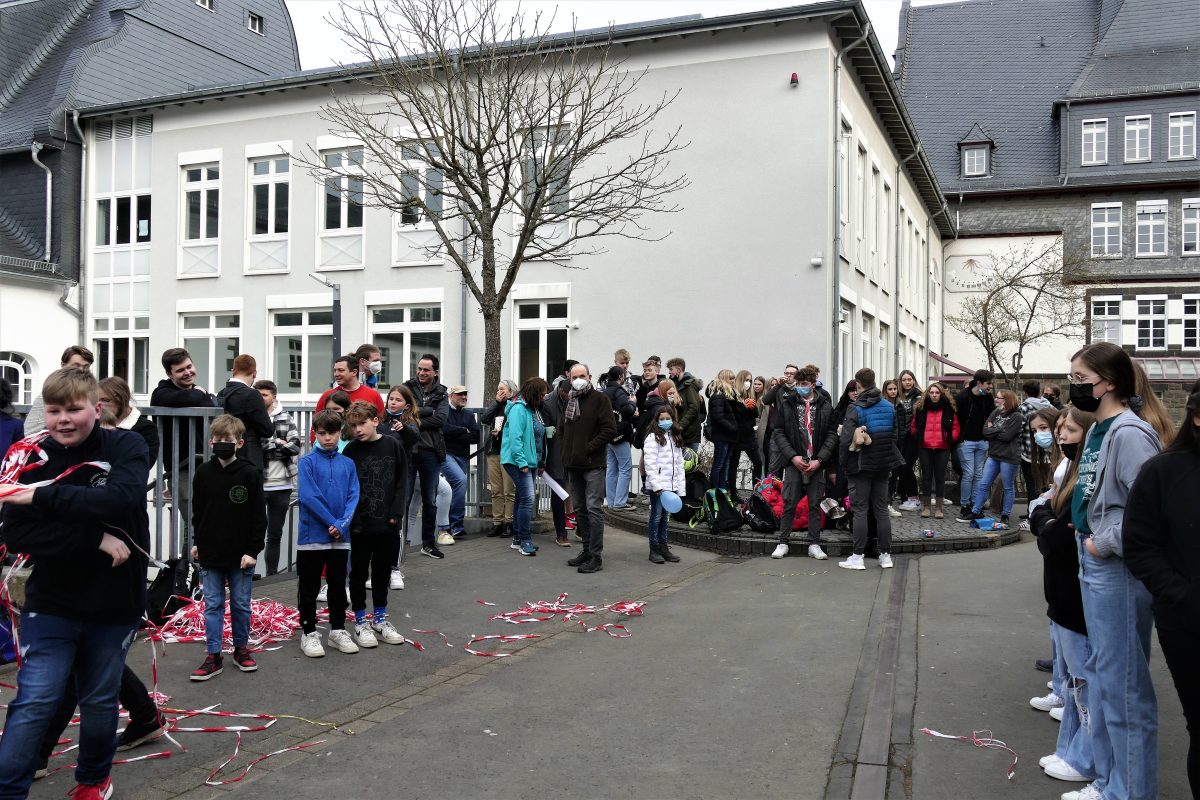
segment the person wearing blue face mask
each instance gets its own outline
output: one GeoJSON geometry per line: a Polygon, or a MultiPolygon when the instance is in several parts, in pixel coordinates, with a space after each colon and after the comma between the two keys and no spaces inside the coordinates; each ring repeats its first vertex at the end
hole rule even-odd
{"type": "Polygon", "coordinates": [[[1040,410],[1053,407],[1048,400],[1042,396],[1040,383],[1035,380],[1027,380],[1022,385],[1023,400],[1018,407],[1023,419],[1022,434],[1020,438],[1021,450],[1021,461],[1020,466],[1028,503],[1032,502],[1045,487],[1042,482],[1036,479],[1033,463],[1037,458],[1037,450],[1031,427],[1035,414],[1040,410]]]}
{"type": "Polygon", "coordinates": [[[772,558],[782,558],[788,554],[797,505],[804,496],[808,502],[808,556],[821,560],[827,557],[820,545],[821,517],[819,507],[825,493],[824,466],[834,455],[837,444],[836,427],[833,423],[833,408],[826,396],[815,389],[816,371],[806,366],[797,373],[794,391],[779,391],[777,423],[772,435],[776,453],[785,467],[783,471],[783,509],[780,516],[779,543],[772,554],[772,558]]]}
{"type": "Polygon", "coordinates": [[[667,491],[674,492],[682,497],[685,492],[685,474],[683,460],[683,444],[674,407],[668,403],[657,407],[655,424],[650,426],[643,443],[643,463],[645,471],[645,486],[651,497],[651,505],[648,530],[649,548],[649,560],[653,563],[677,562],[681,559],[670,551],[667,538],[667,526],[669,514],[662,504],[662,492],[667,491]]]}

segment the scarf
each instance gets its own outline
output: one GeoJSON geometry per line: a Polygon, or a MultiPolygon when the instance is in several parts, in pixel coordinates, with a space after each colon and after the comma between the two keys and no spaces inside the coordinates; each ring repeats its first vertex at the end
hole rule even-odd
{"type": "Polygon", "coordinates": [[[579,391],[573,389],[570,391],[567,406],[565,412],[565,419],[568,421],[573,421],[579,416],[579,398],[587,394],[593,390],[590,385],[579,391]]]}

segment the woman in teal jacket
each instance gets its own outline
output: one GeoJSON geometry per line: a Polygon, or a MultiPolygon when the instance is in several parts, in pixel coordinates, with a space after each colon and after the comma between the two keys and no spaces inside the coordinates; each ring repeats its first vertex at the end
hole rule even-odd
{"type": "Polygon", "coordinates": [[[535,556],[538,549],[531,541],[531,530],[535,493],[535,479],[544,461],[544,442],[545,428],[537,412],[549,390],[547,383],[540,377],[527,379],[516,397],[508,403],[505,412],[505,430],[501,448],[500,460],[503,468],[512,480],[515,488],[514,521],[514,539],[510,546],[524,556],[535,556]]]}

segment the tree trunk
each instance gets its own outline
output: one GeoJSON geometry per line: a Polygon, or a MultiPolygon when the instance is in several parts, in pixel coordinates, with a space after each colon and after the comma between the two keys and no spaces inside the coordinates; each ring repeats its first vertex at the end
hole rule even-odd
{"type": "Polygon", "coordinates": [[[490,311],[483,310],[485,347],[484,360],[484,385],[482,389],[482,398],[490,398],[494,393],[497,385],[501,379],[502,362],[500,324],[501,309],[497,308],[490,311]]]}

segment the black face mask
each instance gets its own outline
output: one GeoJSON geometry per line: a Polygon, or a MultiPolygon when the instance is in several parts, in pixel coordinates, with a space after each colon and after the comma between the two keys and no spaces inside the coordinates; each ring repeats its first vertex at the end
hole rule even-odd
{"type": "Polygon", "coordinates": [[[1069,458],[1073,463],[1076,459],[1078,448],[1078,443],[1060,443],[1060,448],[1065,457],[1069,458]]]}
{"type": "Polygon", "coordinates": [[[1096,384],[1070,384],[1069,394],[1072,405],[1084,412],[1094,413],[1098,408],[1102,399],[1093,397],[1093,391],[1096,384]]]}
{"type": "Polygon", "coordinates": [[[229,460],[234,458],[236,453],[237,447],[236,443],[230,442],[215,442],[212,446],[212,451],[215,456],[222,460],[229,460]]]}

